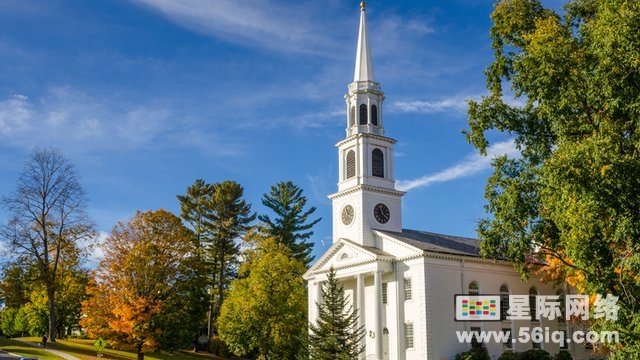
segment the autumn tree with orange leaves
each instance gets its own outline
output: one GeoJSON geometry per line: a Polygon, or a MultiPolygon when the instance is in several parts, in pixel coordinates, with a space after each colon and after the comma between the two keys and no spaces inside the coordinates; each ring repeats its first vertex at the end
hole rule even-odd
{"type": "Polygon", "coordinates": [[[165,210],[138,212],[129,222],[117,224],[102,246],[104,257],[95,273],[95,278],[88,288],[90,299],[84,302],[83,309],[86,316],[81,323],[91,337],[103,337],[116,347],[137,350],[139,360],[144,358],[143,351],[182,348],[191,344],[205,310],[202,305],[206,295],[203,290],[203,268],[196,258],[197,248],[193,233],[183,225],[179,218],[165,210]]]}

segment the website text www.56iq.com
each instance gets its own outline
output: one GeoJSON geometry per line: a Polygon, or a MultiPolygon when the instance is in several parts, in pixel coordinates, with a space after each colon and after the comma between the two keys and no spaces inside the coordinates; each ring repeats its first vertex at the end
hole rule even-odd
{"type": "Polygon", "coordinates": [[[600,342],[615,343],[619,341],[619,335],[617,331],[604,331],[599,333],[594,331],[582,332],[584,331],[574,331],[569,337],[566,331],[551,331],[546,327],[520,327],[517,336],[512,336],[511,331],[456,331],[459,343],[472,343],[474,337],[480,343],[487,343],[491,342],[502,343],[512,342],[525,344],[530,342],[543,343],[554,343],[562,345],[572,343],[582,343],[586,342],[593,343],[600,342]]]}

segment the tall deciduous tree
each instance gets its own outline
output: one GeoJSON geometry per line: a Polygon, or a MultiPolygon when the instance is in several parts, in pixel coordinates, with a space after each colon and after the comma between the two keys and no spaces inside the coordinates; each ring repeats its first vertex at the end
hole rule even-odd
{"type": "Polygon", "coordinates": [[[143,358],[143,351],[150,349],[174,349],[191,343],[193,331],[199,326],[199,320],[204,315],[201,265],[196,256],[196,246],[193,233],[183,225],[180,219],[163,209],[152,212],[138,212],[128,223],[118,223],[103,245],[104,257],[96,271],[96,282],[89,289],[92,298],[84,303],[84,312],[88,315],[82,322],[91,335],[101,336],[122,347],[131,347],[137,350],[139,359],[143,358]]]}
{"type": "Polygon", "coordinates": [[[364,349],[362,341],[365,335],[364,326],[358,326],[358,309],[354,309],[348,305],[348,300],[345,295],[343,286],[336,277],[335,269],[331,268],[327,279],[322,289],[323,302],[317,305],[319,313],[317,323],[309,325],[310,329],[309,343],[310,359],[315,360],[344,360],[357,359],[364,349]]]}
{"type": "Polygon", "coordinates": [[[33,153],[31,159],[25,166],[20,176],[16,190],[11,194],[2,198],[2,205],[10,213],[10,219],[7,225],[2,228],[2,237],[15,252],[20,260],[33,265],[38,274],[38,280],[45,286],[48,300],[48,333],[50,341],[56,341],[56,321],[55,306],[59,265],[66,257],[77,257],[81,249],[79,243],[94,237],[93,223],[89,219],[86,213],[86,196],[72,165],[59,151],[51,149],[36,149],[33,153]]]}
{"type": "Polygon", "coordinates": [[[227,298],[223,304],[218,323],[219,332],[223,340],[235,354],[242,356],[257,355],[258,359],[289,359],[306,358],[307,318],[307,306],[304,283],[301,276],[306,269],[300,261],[292,257],[287,247],[271,238],[262,238],[254,233],[249,234],[255,238],[250,240],[258,246],[245,254],[246,261],[241,265],[241,273],[244,277],[233,281],[227,298]]]}
{"type": "Polygon", "coordinates": [[[585,0],[568,2],[563,17],[535,0],[501,0],[495,5],[491,34],[495,58],[486,71],[489,93],[480,102],[470,102],[468,140],[484,154],[496,129],[510,135],[522,155],[517,158],[500,157],[493,162],[494,172],[486,185],[487,209],[491,216],[479,223],[478,231],[484,256],[510,258],[524,273],[532,254],[547,264],[540,270],[549,279],[571,282],[580,292],[592,295],[610,293],[620,297],[617,305],[621,306],[617,321],[590,319],[592,329],[620,330],[621,344],[607,346],[616,360],[640,357],[640,284],[640,190],[640,7],[640,2],[633,0],[585,0]],[[509,101],[503,88],[511,86],[511,93],[520,101],[509,101]]]}
{"type": "Polygon", "coordinates": [[[259,215],[259,220],[263,222],[267,235],[275,238],[290,248],[294,257],[301,261],[308,267],[313,259],[311,253],[313,249],[313,243],[306,241],[314,234],[310,229],[322,219],[320,218],[311,221],[309,218],[315,211],[317,207],[311,207],[305,210],[307,199],[303,194],[303,190],[298,186],[289,181],[283,181],[271,187],[270,192],[263,195],[262,204],[272,210],[276,215],[273,219],[268,215],[259,215]]]}
{"type": "Polygon", "coordinates": [[[239,250],[238,241],[250,227],[250,223],[255,220],[256,215],[251,213],[251,206],[243,198],[244,188],[234,181],[224,181],[220,183],[208,184],[203,180],[198,179],[187,190],[187,194],[178,196],[181,208],[181,217],[191,225],[204,249],[203,255],[208,265],[210,292],[210,302],[208,332],[210,338],[214,333],[213,325],[218,315],[230,281],[235,277],[235,269],[238,263],[237,258],[239,250]]]}

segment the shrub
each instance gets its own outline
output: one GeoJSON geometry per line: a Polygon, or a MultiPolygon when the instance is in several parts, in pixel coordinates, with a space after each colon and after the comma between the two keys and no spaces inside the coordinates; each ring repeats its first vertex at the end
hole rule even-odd
{"type": "Polygon", "coordinates": [[[479,360],[475,357],[477,357],[477,354],[474,352],[470,351],[466,351],[466,352],[459,353],[455,355],[454,360],[479,360]]]}
{"type": "Polygon", "coordinates": [[[520,354],[520,360],[551,360],[551,355],[547,352],[545,350],[537,349],[531,349],[520,354]]]}
{"type": "Polygon", "coordinates": [[[567,351],[560,351],[560,352],[556,354],[553,358],[553,360],[573,360],[571,354],[567,351]]]}
{"type": "Polygon", "coordinates": [[[520,358],[520,356],[518,352],[512,351],[506,351],[502,353],[498,359],[499,360],[519,360],[520,358]]]}
{"type": "Polygon", "coordinates": [[[482,347],[457,354],[454,358],[454,360],[490,360],[490,357],[487,350],[486,346],[482,346],[482,347]]]}

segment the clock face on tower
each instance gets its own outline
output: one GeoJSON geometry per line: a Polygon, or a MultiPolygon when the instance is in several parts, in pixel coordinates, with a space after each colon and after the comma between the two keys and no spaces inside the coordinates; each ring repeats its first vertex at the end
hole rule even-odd
{"type": "Polygon", "coordinates": [[[385,204],[379,203],[374,207],[374,216],[377,222],[383,224],[387,223],[390,218],[390,210],[385,204]]]}
{"type": "Polygon", "coordinates": [[[347,205],[343,208],[341,218],[342,216],[342,221],[344,225],[349,225],[352,221],[354,217],[354,210],[352,206],[351,205],[347,205]]]}

